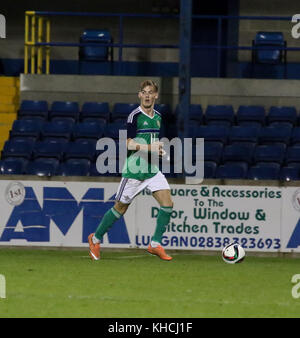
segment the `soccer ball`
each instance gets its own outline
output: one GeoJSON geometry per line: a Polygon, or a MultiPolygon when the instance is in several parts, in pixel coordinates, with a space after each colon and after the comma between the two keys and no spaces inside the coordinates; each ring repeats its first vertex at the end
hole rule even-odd
{"type": "Polygon", "coordinates": [[[231,243],[224,247],[222,251],[222,257],[225,262],[230,264],[234,264],[242,262],[245,257],[245,252],[243,248],[236,242],[232,243],[231,243]]]}

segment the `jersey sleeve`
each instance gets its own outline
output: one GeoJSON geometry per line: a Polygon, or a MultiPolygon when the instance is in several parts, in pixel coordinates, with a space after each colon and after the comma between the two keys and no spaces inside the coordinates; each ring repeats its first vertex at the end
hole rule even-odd
{"type": "Polygon", "coordinates": [[[135,114],[132,118],[130,115],[127,120],[127,138],[135,139],[137,132],[137,115],[139,114],[135,114]]]}

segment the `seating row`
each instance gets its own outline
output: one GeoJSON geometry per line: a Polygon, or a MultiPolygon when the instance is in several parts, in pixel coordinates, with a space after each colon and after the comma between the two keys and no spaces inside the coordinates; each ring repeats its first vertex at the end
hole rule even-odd
{"type": "MultiPolygon", "coordinates": [[[[52,158],[46,159],[42,158],[31,161],[21,158],[8,158],[0,161],[0,174],[9,175],[20,175],[57,176],[121,176],[116,165],[116,173],[110,173],[100,174],[97,169],[96,164],[86,159],[70,159],[61,163],[56,159],[52,158]]],[[[240,179],[263,180],[282,180],[287,181],[296,180],[300,180],[300,165],[295,165],[281,166],[277,163],[259,163],[249,167],[246,163],[236,162],[222,164],[218,166],[215,162],[209,161],[205,161],[204,166],[204,177],[207,179],[240,179]]],[[[168,177],[174,177],[179,176],[174,174],[166,175],[168,177]]]]}
{"type": "MultiPolygon", "coordinates": [[[[55,101],[49,106],[47,101],[43,100],[39,101],[29,100],[22,100],[17,116],[21,119],[27,117],[39,117],[46,120],[51,120],[63,117],[79,121],[93,120],[96,119],[104,121],[116,121],[126,119],[130,112],[138,106],[138,103],[115,103],[111,111],[108,102],[85,102],[80,109],[79,102],[67,101],[55,101]]],[[[287,122],[294,126],[300,124],[300,117],[295,106],[271,106],[267,111],[264,106],[254,105],[241,105],[235,112],[232,105],[208,105],[204,111],[201,104],[191,104],[189,114],[190,120],[199,124],[223,123],[229,125],[248,123],[263,125],[267,125],[276,122],[287,122]]],[[[175,120],[180,114],[178,104],[173,112],[169,104],[156,104],[154,108],[159,111],[166,120],[175,120]]]]}
{"type": "MultiPolygon", "coordinates": [[[[228,144],[224,146],[221,142],[207,142],[204,142],[204,159],[207,161],[212,161],[218,164],[228,162],[245,162],[249,164],[260,162],[276,162],[280,164],[300,163],[300,144],[288,146],[284,143],[264,144],[257,144],[249,142],[228,144]]],[[[105,150],[96,150],[97,141],[89,139],[80,139],[73,141],[68,141],[65,139],[48,139],[36,142],[30,139],[16,138],[5,142],[1,155],[1,160],[10,157],[19,157],[27,159],[48,158],[54,158],[60,161],[72,158],[85,158],[91,161],[95,161],[97,156],[105,150]]],[[[115,142],[116,148],[116,154],[118,157],[119,147],[119,142],[115,142]]],[[[177,157],[172,153],[175,149],[171,148],[171,160],[177,157]]],[[[195,150],[193,155],[195,156],[195,150]]]]}
{"type": "MultiPolygon", "coordinates": [[[[79,139],[83,138],[98,139],[102,137],[109,137],[115,139],[119,138],[119,130],[126,130],[126,123],[119,121],[110,123],[105,125],[99,121],[73,122],[61,118],[57,120],[49,122],[38,121],[34,119],[15,120],[10,131],[10,138],[30,137],[36,140],[43,140],[49,138],[79,139]]],[[[188,130],[188,137],[197,138],[203,138],[208,141],[218,141],[224,144],[238,142],[251,142],[263,144],[270,143],[279,142],[287,144],[293,144],[300,143],[300,127],[293,127],[284,123],[278,123],[271,126],[265,126],[263,127],[251,125],[235,126],[230,127],[222,125],[211,125],[207,126],[190,124],[188,130]]],[[[175,125],[170,124],[167,128],[163,128],[161,132],[161,137],[165,136],[169,138],[180,136],[180,132],[175,125]]]]}

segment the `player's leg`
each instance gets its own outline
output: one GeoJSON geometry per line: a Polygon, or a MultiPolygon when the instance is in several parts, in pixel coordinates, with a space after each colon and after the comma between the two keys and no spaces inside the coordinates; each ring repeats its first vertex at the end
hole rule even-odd
{"type": "Polygon", "coordinates": [[[168,183],[164,175],[160,171],[153,179],[149,184],[148,187],[152,192],[153,197],[156,199],[160,206],[156,222],[156,226],[155,231],[150,244],[148,248],[148,252],[156,255],[165,260],[171,260],[172,258],[171,256],[167,255],[161,245],[163,235],[170,220],[171,215],[173,208],[173,202],[171,197],[170,188],[168,183]]]}
{"type": "Polygon", "coordinates": [[[89,247],[90,249],[89,254],[92,259],[96,260],[100,259],[100,243],[105,233],[112,227],[114,223],[124,215],[130,205],[130,201],[126,203],[122,200],[124,192],[128,183],[128,179],[122,178],[117,191],[116,196],[116,201],[113,207],[106,212],[103,217],[100,223],[95,232],[88,236],[89,247]]]}
{"type": "Polygon", "coordinates": [[[113,225],[113,224],[123,216],[127,210],[130,204],[125,204],[119,201],[116,201],[113,207],[106,212],[103,217],[100,224],[97,228],[95,233],[90,234],[88,238],[90,250],[90,257],[94,260],[100,259],[100,243],[103,237],[113,225]]]}
{"type": "Polygon", "coordinates": [[[119,201],[116,201],[113,207],[106,212],[101,221],[101,222],[96,230],[94,237],[100,242],[102,239],[105,233],[107,233],[109,229],[113,226],[114,223],[124,215],[127,210],[129,206],[129,204],[125,204],[119,201]]]}
{"type": "Polygon", "coordinates": [[[154,192],[153,191],[153,196],[157,201],[159,203],[160,207],[157,218],[155,231],[153,236],[152,239],[152,245],[154,245],[154,247],[156,243],[161,244],[162,238],[168,224],[169,224],[172,211],[173,211],[173,204],[170,192],[170,190],[159,190],[154,192]]]}

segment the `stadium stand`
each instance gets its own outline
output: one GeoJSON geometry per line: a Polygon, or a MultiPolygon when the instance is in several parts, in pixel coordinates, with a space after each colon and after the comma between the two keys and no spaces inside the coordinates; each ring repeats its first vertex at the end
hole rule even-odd
{"type": "MultiPolygon", "coordinates": [[[[56,101],[50,105],[45,101],[23,100],[18,111],[18,119],[14,121],[1,155],[1,174],[21,173],[47,176],[56,175],[69,175],[112,176],[108,174],[98,174],[96,167],[97,156],[103,151],[96,150],[96,143],[99,138],[108,137],[118,141],[120,129],[125,129],[126,118],[131,111],[136,108],[138,104],[117,103],[113,105],[111,110],[108,102],[84,102],[80,108],[78,102],[56,101]]],[[[200,104],[191,104],[189,137],[196,138],[204,138],[204,158],[205,178],[234,179],[279,179],[283,181],[295,180],[299,178],[300,158],[300,130],[297,109],[291,106],[271,106],[266,114],[265,106],[239,106],[235,112],[231,105],[209,105],[205,111],[200,104]]],[[[173,113],[169,104],[157,104],[155,108],[161,113],[166,126],[160,136],[175,137],[179,135],[179,129],[178,122],[173,123],[178,111],[177,105],[173,113]]],[[[175,177],[173,159],[171,159],[171,171],[167,177],[175,177]]],[[[117,142],[117,150],[115,162],[119,155],[117,142]]]]}

